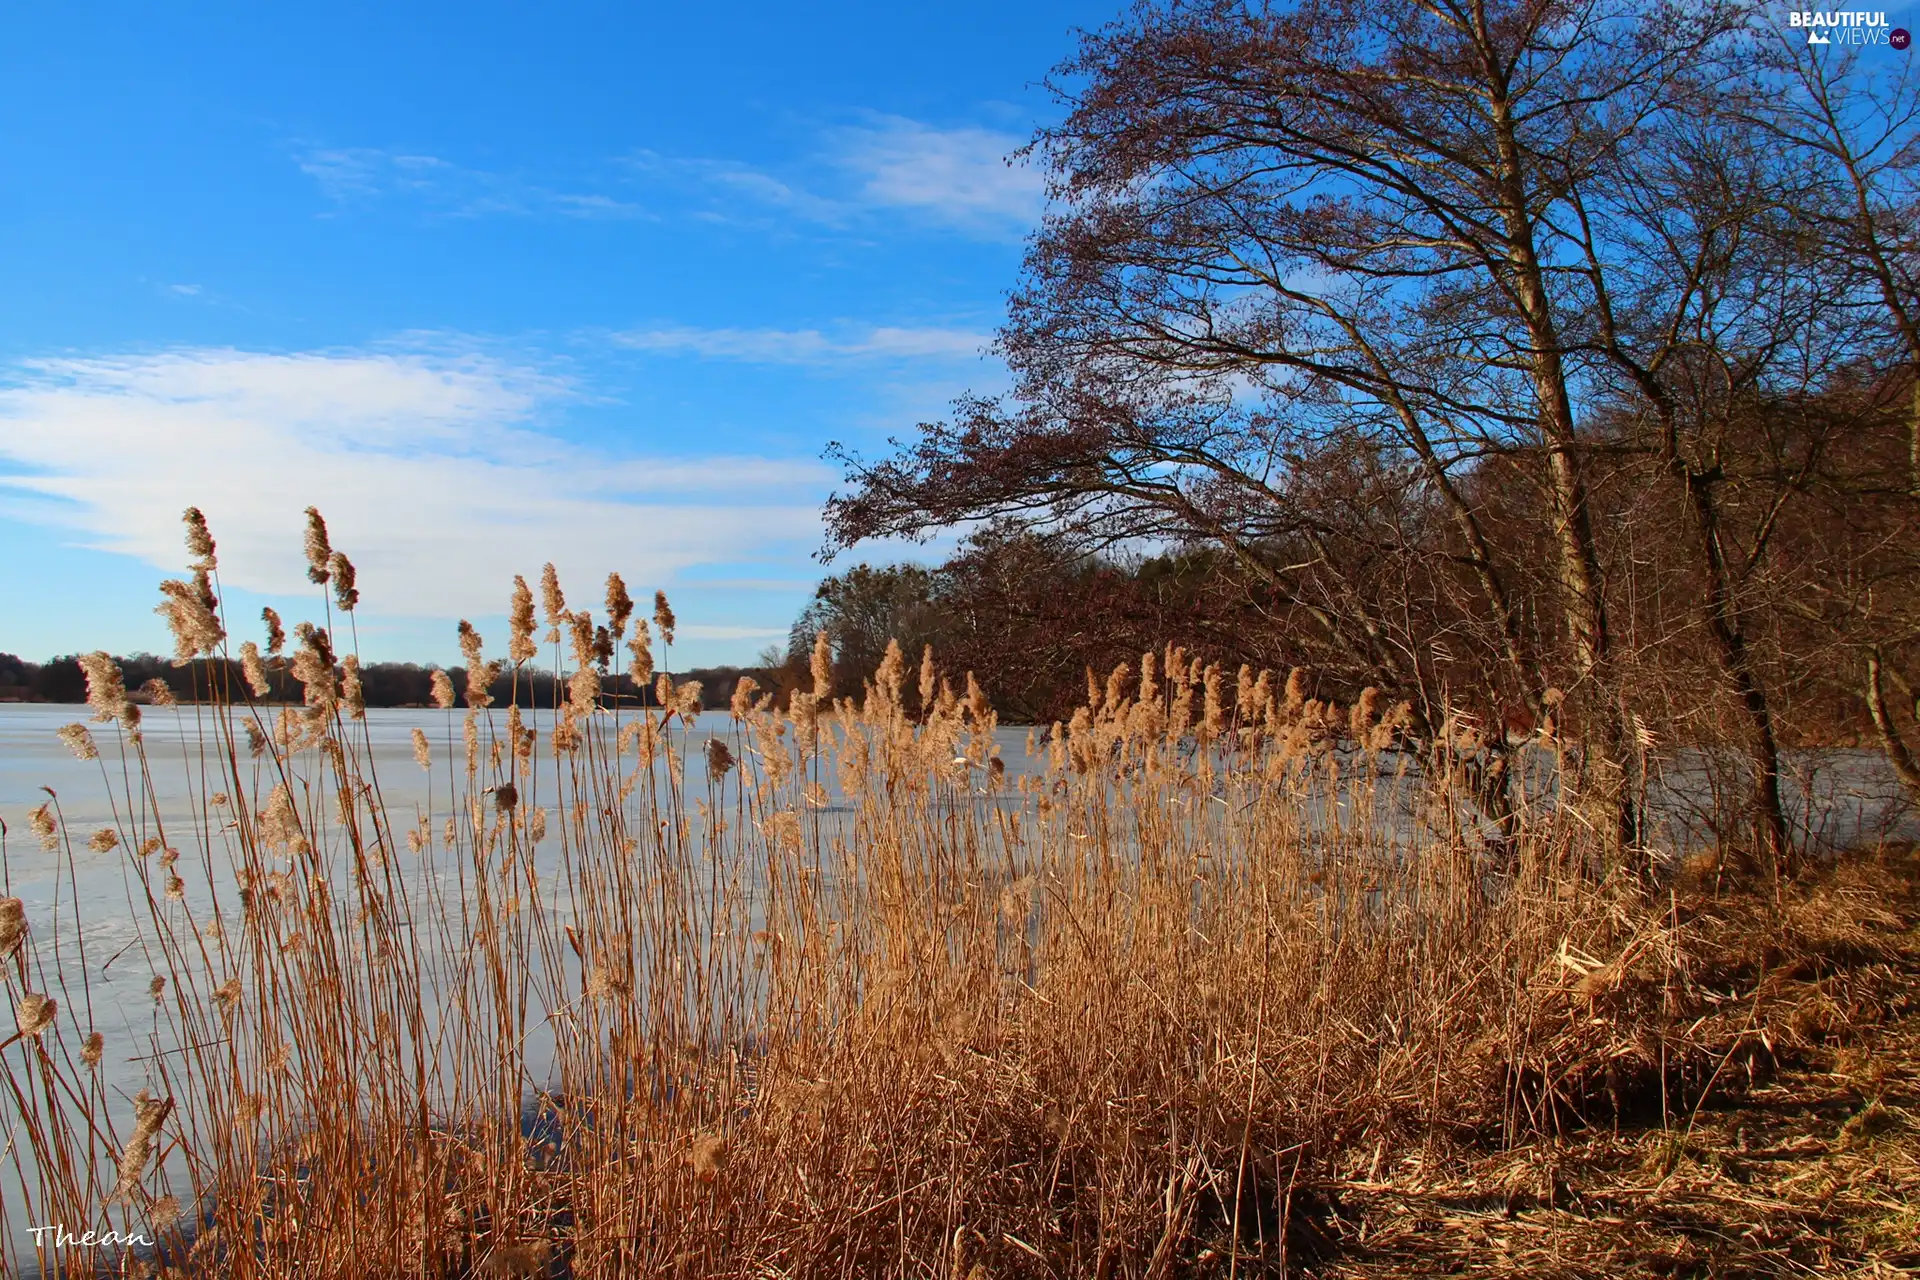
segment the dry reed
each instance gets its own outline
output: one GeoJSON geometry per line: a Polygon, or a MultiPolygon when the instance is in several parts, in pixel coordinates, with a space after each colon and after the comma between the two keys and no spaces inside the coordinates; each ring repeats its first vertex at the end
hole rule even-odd
{"type": "MultiPolygon", "coordinates": [[[[291,666],[306,703],[263,732],[266,658],[244,645],[245,683],[194,689],[208,811],[231,816],[194,824],[160,806],[111,661],[86,668],[113,740],[119,844],[191,848],[179,865],[126,860],[165,1051],[143,1059],[148,1094],[129,1106],[97,1083],[101,1044],[84,1000],[23,993],[46,977],[51,926],[0,900],[0,943],[18,1010],[5,1110],[28,1221],[137,1227],[160,1242],[149,1262],[225,1276],[706,1275],[1162,1275],[1215,1263],[1226,1274],[1284,1267],[1298,1195],[1343,1153],[1557,1126],[1595,1094],[1564,1008],[1677,962],[1656,908],[1579,876],[1587,834],[1554,809],[1523,810],[1505,832],[1510,875],[1485,873],[1480,816],[1374,690],[1346,712],[1309,699],[1306,674],[1237,673],[1170,651],[1089,681],[1089,704],[1010,763],[981,684],[966,672],[961,695],[925,652],[912,716],[897,645],[859,697],[833,699],[829,647],[785,710],[743,680],[728,715],[699,717],[699,687],[659,673],[663,710],[603,708],[597,673],[634,607],[618,577],[608,581],[609,631],[568,610],[551,564],[540,580],[550,640],[576,639],[567,701],[523,719],[485,710],[496,663],[463,621],[467,711],[437,673],[433,700],[466,741],[464,758],[411,744],[435,798],[412,814],[385,807],[358,712],[354,663],[336,661],[326,629],[303,622],[291,666]]],[[[189,514],[198,583],[165,586],[182,653],[224,652],[209,534],[189,514]]],[[[356,604],[350,567],[310,509],[306,548],[311,580],[356,604]]],[[[509,658],[532,658],[533,596],[513,579],[509,658]]],[[[142,1256],[106,1251],[57,1258],[64,1268],[133,1267],[142,1256]]],[[[636,681],[655,674],[644,622],[629,640],[636,681]]],[[[55,802],[33,829],[49,843],[68,839],[55,802]]],[[[676,619],[656,594],[653,624],[671,645],[676,619]]],[[[86,759],[99,747],[78,724],[61,734],[86,759]]],[[[268,653],[285,643],[269,611],[268,653]]]]}

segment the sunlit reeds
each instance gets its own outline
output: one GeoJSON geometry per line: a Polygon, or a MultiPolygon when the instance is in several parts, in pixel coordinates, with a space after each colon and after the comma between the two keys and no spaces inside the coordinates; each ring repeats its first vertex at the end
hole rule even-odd
{"type": "MultiPolygon", "coordinates": [[[[913,701],[898,645],[857,696],[837,696],[825,637],[787,703],[742,680],[725,715],[700,716],[700,687],[654,670],[648,628],[616,575],[602,621],[572,610],[548,564],[540,595],[566,698],[529,715],[487,706],[498,664],[464,621],[465,698],[437,671],[432,691],[454,749],[411,734],[431,801],[403,810],[385,804],[336,622],[300,622],[290,657],[278,617],[240,649],[244,683],[189,690],[205,790],[178,814],[155,800],[135,707],[104,654],[86,660],[101,742],[82,724],[60,731],[81,758],[101,760],[157,1019],[154,1049],[103,1043],[80,992],[52,998],[54,928],[0,898],[0,944],[16,1009],[4,1109],[27,1218],[144,1231],[184,1274],[240,1276],[667,1275],[1148,1275],[1206,1256],[1272,1261],[1282,1247],[1291,1186],[1343,1152],[1552,1122],[1538,1083],[1522,1089],[1533,1011],[1571,954],[1611,955],[1636,927],[1612,892],[1581,877],[1587,834],[1550,808],[1520,810],[1503,879],[1480,861],[1484,824],[1436,756],[1407,741],[1408,714],[1370,689],[1346,710],[1309,699],[1303,673],[1229,672],[1173,649],[1088,680],[1089,703],[1012,758],[985,691],[994,673],[947,673],[923,653],[913,701]],[[608,702],[601,684],[627,626],[634,687],[658,678],[658,707],[608,702]],[[139,1060],[147,1092],[131,1102],[101,1085],[101,1056],[139,1060]],[[306,690],[298,709],[258,701],[281,666],[306,690]]],[[[182,660],[226,649],[211,538],[196,511],[187,518],[194,579],[162,586],[182,660]]],[[[350,565],[310,509],[305,550],[322,609],[357,605],[350,565]]],[[[512,668],[535,658],[533,594],[518,577],[507,600],[512,668]]],[[[34,817],[37,840],[73,856],[57,798],[34,817]]],[[[59,1264],[132,1266],[144,1254],[67,1252],[59,1264]]],[[[657,593],[652,623],[671,645],[676,619],[657,593]]]]}

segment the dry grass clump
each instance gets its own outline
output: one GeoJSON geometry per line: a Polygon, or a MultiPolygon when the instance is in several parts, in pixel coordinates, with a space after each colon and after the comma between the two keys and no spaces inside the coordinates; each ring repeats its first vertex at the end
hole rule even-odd
{"type": "MultiPolygon", "coordinates": [[[[5,1103],[31,1221],[136,1225],[161,1241],[156,1256],[64,1254],[64,1267],[160,1265],[229,1276],[710,1275],[1103,1276],[1280,1272],[1339,1235],[1326,1188],[1341,1168],[1513,1140],[1656,1104],[1670,1114],[1764,1059],[1725,1052],[1730,1021],[1696,944],[1711,922],[1571,871],[1590,863],[1581,825],[1549,809],[1510,816],[1499,831],[1501,876],[1487,874],[1481,815],[1456,784],[1461,756],[1403,740],[1408,715],[1371,692],[1347,710],[1307,699],[1303,677],[1221,670],[1173,650],[1089,682],[1089,703],[1009,766],[980,684],[920,661],[921,717],[905,713],[906,656],[893,649],[861,699],[832,701],[824,680],[783,708],[744,685],[723,725],[697,719],[698,689],[653,672],[648,627],[616,578],[605,624],[568,608],[551,565],[540,582],[550,644],[575,648],[566,702],[523,717],[436,689],[456,747],[412,741],[435,798],[411,813],[385,805],[331,612],[246,652],[247,685],[196,690],[206,788],[192,823],[154,802],[143,744],[102,668],[102,710],[120,721],[111,770],[123,846],[188,854],[127,862],[165,1050],[142,1058],[149,1095],[132,1109],[100,1086],[85,1000],[20,1009],[5,1103]],[[658,674],[662,710],[607,709],[596,690],[628,624],[636,678],[658,674]],[[286,662],[308,690],[301,708],[257,706],[253,667],[286,662]]],[[[196,580],[169,604],[186,654],[226,644],[210,536],[190,519],[196,580]]],[[[351,572],[309,511],[309,575],[351,607],[351,572]]],[[[29,922],[7,968],[16,992],[48,987],[43,933],[29,922]]],[[[515,671],[534,654],[532,591],[514,579],[509,656],[515,671]]],[[[469,672],[490,667],[480,635],[461,624],[469,672]]],[[[659,594],[652,621],[670,645],[676,620],[659,594]]],[[[1795,930],[1833,928],[1810,906],[1795,930]]]]}
{"type": "Polygon", "coordinates": [[[1920,1031],[1920,867],[1907,849],[1847,859],[1774,907],[1748,899],[1674,896],[1672,915],[1682,921],[1693,992],[1671,1016],[1645,1024],[1713,1057],[1717,1087],[1680,1108],[1514,1144],[1411,1150],[1364,1170],[1350,1162],[1324,1185],[1341,1210],[1332,1225],[1339,1256],[1325,1274],[1360,1277],[1472,1273],[1514,1277],[1807,1275],[1876,1277],[1912,1274],[1920,1258],[1920,1031]]]}

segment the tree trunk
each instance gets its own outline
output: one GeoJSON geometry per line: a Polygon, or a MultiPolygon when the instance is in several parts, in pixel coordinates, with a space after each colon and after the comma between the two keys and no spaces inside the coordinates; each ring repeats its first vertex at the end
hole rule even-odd
{"type": "Polygon", "coordinates": [[[1592,529],[1588,497],[1578,455],[1578,441],[1558,333],[1538,253],[1521,172],[1523,163],[1503,69],[1490,63],[1486,69],[1492,95],[1491,110],[1501,169],[1500,197],[1507,241],[1504,271],[1526,331],[1539,424],[1548,457],[1562,614],[1572,645],[1576,682],[1593,712],[1582,788],[1591,784],[1590,805],[1616,864],[1626,862],[1639,838],[1638,819],[1628,775],[1626,722],[1609,670],[1611,646],[1599,558],[1592,529]]]}
{"type": "Polygon", "coordinates": [[[1876,648],[1868,648],[1865,692],[1871,716],[1882,742],[1884,752],[1900,780],[1916,797],[1920,799],[1920,764],[1906,744],[1888,708],[1884,692],[1880,651],[1876,648]]]}
{"type": "Polygon", "coordinates": [[[1702,611],[1721,666],[1738,697],[1748,723],[1750,764],[1752,773],[1751,815],[1755,848],[1773,872],[1789,874],[1796,868],[1781,798],[1778,750],[1768,695],[1753,666],[1745,635],[1736,617],[1721,535],[1718,504],[1712,489],[1712,478],[1679,456],[1675,442],[1669,437],[1669,468],[1676,473],[1683,486],[1706,570],[1706,590],[1702,611]]]}

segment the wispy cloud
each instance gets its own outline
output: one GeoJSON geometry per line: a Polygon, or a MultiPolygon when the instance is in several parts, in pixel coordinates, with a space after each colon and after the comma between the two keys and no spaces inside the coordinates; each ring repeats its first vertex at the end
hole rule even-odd
{"type": "Polygon", "coordinates": [[[690,624],[679,628],[680,634],[689,639],[724,640],[785,639],[790,633],[790,629],[784,628],[726,625],[690,624]]]}
{"type": "Polygon", "coordinates": [[[798,176],[783,178],[770,172],[735,160],[667,155],[642,148],[622,158],[621,167],[627,180],[648,188],[663,189],[687,204],[687,211],[703,220],[735,223],[768,222],[770,215],[833,227],[845,226],[860,213],[857,204],[811,188],[798,176]]]}
{"type": "Polygon", "coordinates": [[[442,215],[458,217],[549,215],[593,220],[649,217],[641,206],[601,191],[569,191],[520,175],[464,166],[433,155],[360,147],[345,148],[304,146],[296,150],[296,164],[315,182],[327,200],[342,207],[367,204],[386,198],[406,199],[442,215]]]}
{"type": "Polygon", "coordinates": [[[708,328],[669,326],[621,332],[611,337],[616,344],[630,349],[754,363],[817,366],[846,362],[882,360],[965,360],[980,356],[991,341],[990,334],[955,328],[876,327],[832,336],[818,329],[708,328]]]}
{"type": "Polygon", "coordinates": [[[1014,155],[1026,140],[1015,134],[972,126],[941,128],[903,117],[875,114],[858,124],[824,129],[812,151],[776,168],[757,167],[729,159],[672,157],[644,149],[627,157],[627,169],[638,184],[667,188],[691,204],[696,216],[723,222],[786,226],[797,221],[830,228],[866,231],[903,221],[986,239],[1017,239],[1038,220],[1046,197],[1044,175],[1014,155]]]}
{"type": "Polygon", "coordinates": [[[1039,170],[1013,156],[1025,140],[1015,135],[976,127],[941,129],[899,116],[878,116],[868,125],[840,130],[833,136],[835,161],[858,180],[857,199],[868,207],[911,210],[918,215],[962,229],[992,234],[1021,233],[1039,219],[1045,196],[1045,178],[1039,170]]]}
{"type": "Polygon", "coordinates": [[[686,581],[685,586],[705,591],[774,592],[789,594],[796,592],[811,593],[817,585],[817,578],[691,578],[686,581]]]}
{"type": "Polygon", "coordinates": [[[654,218],[666,211],[697,220],[787,229],[797,225],[865,232],[887,225],[918,225],[985,239],[1016,239],[1037,221],[1044,203],[1044,177],[1038,170],[1013,156],[1026,140],[1016,134],[976,126],[940,127],[900,116],[875,113],[854,124],[821,129],[811,146],[784,163],[760,166],[725,157],[674,156],[643,148],[573,175],[573,181],[472,167],[424,152],[373,147],[295,146],[294,159],[329,201],[344,208],[398,199],[447,216],[555,216],[585,219],[654,218]],[[647,192],[646,204],[629,197],[647,192]]]}
{"type": "Polygon", "coordinates": [[[160,297],[174,304],[245,312],[251,309],[221,291],[198,282],[173,282],[143,278],[142,283],[147,285],[160,297]]]}
{"type": "Polygon", "coordinates": [[[553,558],[566,579],[585,584],[616,568],[639,584],[667,584],[683,569],[811,550],[819,538],[818,501],[832,477],[811,458],[606,456],[569,444],[541,423],[572,391],[562,380],[496,359],[361,351],[276,354],[194,348],[160,354],[36,361],[16,367],[0,387],[0,471],[0,503],[11,517],[69,530],[80,542],[172,570],[181,563],[179,512],[190,503],[203,507],[220,542],[222,576],[231,585],[275,594],[305,590],[299,552],[301,510],[314,503],[327,515],[336,544],[355,559],[370,605],[383,614],[442,616],[501,612],[511,575],[553,558]]]}

